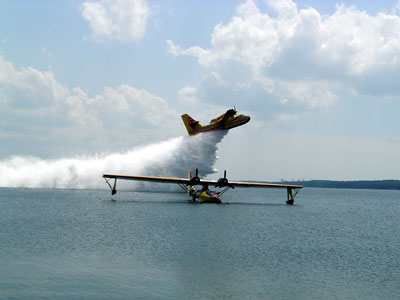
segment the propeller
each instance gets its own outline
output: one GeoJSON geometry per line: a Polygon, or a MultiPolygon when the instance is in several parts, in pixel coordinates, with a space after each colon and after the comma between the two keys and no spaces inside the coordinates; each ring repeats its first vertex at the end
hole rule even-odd
{"type": "Polygon", "coordinates": [[[229,187],[233,189],[234,187],[233,185],[229,184],[229,182],[227,178],[226,177],[226,170],[224,170],[224,176],[223,178],[219,178],[217,183],[215,187],[221,187],[219,188],[225,187],[229,187]]]}
{"type": "Polygon", "coordinates": [[[198,176],[198,168],[196,168],[196,171],[195,176],[191,177],[189,181],[188,185],[192,186],[199,185],[200,183],[200,178],[198,176]]]}

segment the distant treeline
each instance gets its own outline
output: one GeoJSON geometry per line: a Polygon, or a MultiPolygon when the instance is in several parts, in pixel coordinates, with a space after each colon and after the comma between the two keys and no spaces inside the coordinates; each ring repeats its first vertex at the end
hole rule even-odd
{"type": "Polygon", "coordinates": [[[276,183],[287,184],[302,185],[305,187],[328,188],[339,188],[360,189],[371,189],[394,190],[400,190],[400,180],[383,180],[361,181],[341,181],[319,180],[310,180],[308,181],[282,181],[276,183]]]}

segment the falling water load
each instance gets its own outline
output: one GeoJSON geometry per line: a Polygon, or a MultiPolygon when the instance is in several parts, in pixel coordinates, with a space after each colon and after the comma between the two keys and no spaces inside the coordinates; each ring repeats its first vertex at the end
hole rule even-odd
{"type": "MultiPolygon", "coordinates": [[[[193,171],[198,168],[202,177],[215,172],[213,166],[217,158],[217,144],[225,137],[226,131],[219,131],[193,136],[182,136],[158,143],[132,149],[124,153],[117,153],[105,155],[96,155],[88,157],[65,158],[50,160],[46,160],[34,157],[26,157],[16,156],[0,161],[0,187],[53,188],[103,189],[105,184],[101,177],[103,173],[113,174],[136,175],[181,177],[186,177],[189,170],[193,171]]],[[[146,185],[129,182],[129,189],[146,189],[146,185]]],[[[128,188],[128,184],[122,184],[122,188],[128,188]]]]}

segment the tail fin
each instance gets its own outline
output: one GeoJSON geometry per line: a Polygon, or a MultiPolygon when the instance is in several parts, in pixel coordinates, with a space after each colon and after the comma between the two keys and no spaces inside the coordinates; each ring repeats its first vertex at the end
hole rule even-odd
{"type": "Polygon", "coordinates": [[[199,122],[190,117],[188,114],[183,114],[181,117],[184,123],[189,135],[195,135],[200,132],[201,131],[199,131],[202,127],[199,122]]]}

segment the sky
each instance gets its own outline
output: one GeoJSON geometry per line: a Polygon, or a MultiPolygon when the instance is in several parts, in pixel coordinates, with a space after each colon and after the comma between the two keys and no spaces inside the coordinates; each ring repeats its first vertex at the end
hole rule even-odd
{"type": "Polygon", "coordinates": [[[182,1],[106,0],[100,1],[0,0],[0,163],[16,157],[49,160],[117,153],[187,135],[180,115],[186,113],[205,124],[234,106],[241,113],[252,116],[250,122],[229,132],[218,145],[217,170],[227,170],[231,179],[271,180],[314,179],[347,180],[400,179],[400,1],[294,1],[286,0],[244,1],[182,1]]]}

